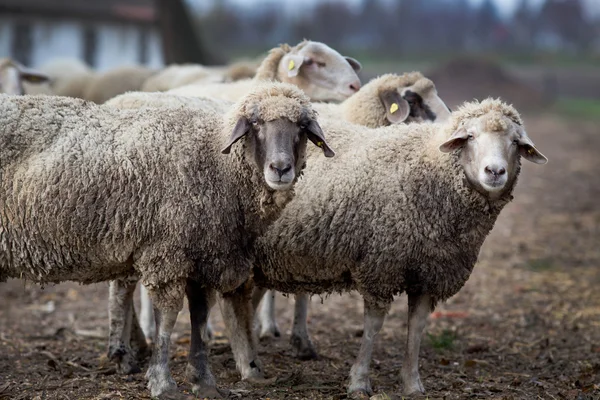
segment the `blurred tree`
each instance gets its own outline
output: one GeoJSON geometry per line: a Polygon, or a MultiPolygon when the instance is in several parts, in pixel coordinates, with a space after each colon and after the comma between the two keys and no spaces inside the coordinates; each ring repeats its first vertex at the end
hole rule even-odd
{"type": "Polygon", "coordinates": [[[497,8],[493,0],[484,0],[476,13],[476,18],[474,28],[474,37],[480,46],[487,48],[493,46],[496,32],[500,20],[497,8]]]}
{"type": "MultiPolygon", "coordinates": [[[[580,0],[571,0],[567,1],[557,0],[547,0],[541,9],[539,17],[540,33],[548,35],[553,34],[558,35],[563,42],[562,45],[580,51],[587,49],[593,38],[589,24],[584,18],[583,8],[580,0]]],[[[559,42],[557,46],[561,45],[559,42]]]]}
{"type": "Polygon", "coordinates": [[[512,18],[512,29],[515,47],[519,50],[528,51],[533,47],[533,41],[535,30],[535,25],[536,19],[531,7],[529,0],[521,0],[512,18]]]}

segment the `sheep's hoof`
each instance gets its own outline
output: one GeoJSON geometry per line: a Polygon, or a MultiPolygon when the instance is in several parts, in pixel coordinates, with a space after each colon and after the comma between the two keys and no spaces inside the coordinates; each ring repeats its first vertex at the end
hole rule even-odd
{"type": "Polygon", "coordinates": [[[192,391],[196,397],[212,399],[224,399],[228,398],[230,393],[228,390],[220,389],[215,386],[211,385],[196,384],[192,386],[192,391]]]}
{"type": "Polygon", "coordinates": [[[318,358],[318,355],[314,348],[314,347],[310,339],[305,340],[301,337],[296,335],[291,335],[290,343],[294,349],[295,349],[296,353],[295,357],[303,361],[308,360],[313,360],[318,358]]]}
{"type": "Polygon", "coordinates": [[[281,336],[280,330],[276,324],[272,324],[265,326],[261,329],[259,337],[261,339],[265,339],[280,338],[281,336]]]}
{"type": "Polygon", "coordinates": [[[406,396],[421,394],[425,394],[425,390],[420,378],[421,377],[417,375],[415,378],[411,379],[405,379],[404,382],[404,387],[403,394],[406,396]]]}
{"type": "Polygon", "coordinates": [[[196,398],[193,396],[186,395],[182,393],[175,389],[174,390],[170,390],[161,394],[157,396],[153,396],[153,398],[161,400],[191,400],[196,398]]]}
{"type": "Polygon", "coordinates": [[[108,358],[117,365],[117,371],[119,374],[126,375],[133,374],[141,372],[141,368],[139,366],[136,358],[132,350],[123,346],[121,346],[115,349],[110,347],[108,353],[108,358]]]}

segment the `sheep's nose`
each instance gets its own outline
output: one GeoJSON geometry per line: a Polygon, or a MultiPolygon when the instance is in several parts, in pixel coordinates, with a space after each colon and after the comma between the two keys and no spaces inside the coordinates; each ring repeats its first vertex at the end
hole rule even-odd
{"type": "Polygon", "coordinates": [[[351,83],[350,86],[349,86],[352,91],[356,92],[361,88],[361,84],[360,81],[356,81],[356,82],[351,83]]]}
{"type": "Polygon", "coordinates": [[[494,177],[501,176],[506,173],[506,171],[504,167],[495,166],[491,165],[489,165],[485,167],[485,172],[490,175],[493,175],[494,177]]]}
{"type": "Polygon", "coordinates": [[[280,178],[286,173],[290,171],[292,167],[292,165],[288,163],[278,162],[274,162],[276,163],[272,163],[269,165],[270,169],[276,172],[280,178]]]}

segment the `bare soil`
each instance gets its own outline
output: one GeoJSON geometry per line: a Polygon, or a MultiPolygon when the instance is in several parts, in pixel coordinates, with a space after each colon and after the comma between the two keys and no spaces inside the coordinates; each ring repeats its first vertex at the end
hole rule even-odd
{"type": "MultiPolygon", "coordinates": [[[[427,328],[421,351],[421,374],[429,399],[600,399],[600,156],[600,130],[595,123],[561,119],[550,114],[525,117],[528,133],[551,162],[544,166],[525,163],[513,202],[504,210],[480,254],[480,259],[470,280],[458,295],[438,307],[427,328]]],[[[107,330],[107,284],[86,286],[63,284],[43,289],[14,280],[0,285],[0,399],[149,399],[143,374],[119,376],[105,358],[107,330]]],[[[279,317],[284,337],[260,343],[260,355],[268,374],[279,378],[275,384],[265,387],[255,387],[240,381],[226,338],[218,338],[211,345],[211,365],[220,385],[237,391],[243,399],[344,399],[348,371],[359,349],[362,323],[362,302],[356,293],[322,299],[315,296],[311,305],[310,328],[321,358],[315,361],[295,361],[288,345],[293,299],[279,298],[279,317]]],[[[372,380],[379,399],[402,398],[399,371],[403,361],[407,322],[405,296],[400,296],[394,304],[376,344],[372,364],[372,380]]],[[[188,313],[182,310],[173,340],[171,369],[181,389],[190,390],[183,377],[189,341],[188,313]]],[[[216,311],[213,316],[218,330],[223,330],[216,311]]]]}

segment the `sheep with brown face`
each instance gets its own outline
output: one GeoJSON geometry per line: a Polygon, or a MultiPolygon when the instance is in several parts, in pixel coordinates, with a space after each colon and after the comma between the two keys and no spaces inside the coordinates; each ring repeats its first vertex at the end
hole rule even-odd
{"type": "Polygon", "coordinates": [[[0,58],[0,93],[15,95],[21,95],[25,94],[23,83],[27,82],[35,84],[39,84],[48,81],[48,76],[38,71],[25,67],[19,63],[9,58],[0,58]]]}
{"type": "MultiPolygon", "coordinates": [[[[354,395],[372,395],[369,368],[374,339],[380,330],[394,296],[407,292],[409,308],[406,358],[400,373],[406,395],[425,391],[418,372],[418,358],[421,336],[427,317],[438,302],[446,300],[460,290],[470,276],[481,246],[503,208],[511,199],[523,159],[542,165],[548,161],[536,148],[524,129],[521,118],[515,109],[498,100],[489,100],[464,104],[445,124],[411,124],[369,129],[342,121],[322,119],[321,123],[331,144],[339,150],[338,156],[330,162],[316,162],[309,150],[305,176],[296,188],[297,194],[279,218],[255,244],[253,281],[259,286],[284,292],[318,294],[356,290],[363,296],[365,304],[365,325],[360,353],[350,372],[349,392],[354,395]]],[[[232,349],[239,349],[238,336],[231,336],[232,349]]],[[[253,349],[243,350],[253,355],[253,349]]]]}
{"type": "MultiPolygon", "coordinates": [[[[232,292],[250,276],[252,243],[280,214],[294,194],[294,186],[304,166],[307,140],[317,144],[327,156],[332,156],[307,97],[293,85],[268,83],[260,86],[243,98],[226,117],[192,108],[140,110],[118,110],[71,98],[43,96],[0,96],[0,282],[12,277],[43,283],[56,283],[70,280],[91,283],[137,275],[149,290],[155,309],[158,332],[151,362],[146,374],[152,396],[163,396],[177,389],[168,367],[170,336],[187,286],[189,295],[199,296],[205,291],[232,292]]],[[[205,361],[205,348],[194,342],[190,360],[191,381],[207,390],[216,390],[214,379],[205,361]]],[[[243,324],[245,314],[234,292],[224,301],[243,324]]],[[[110,356],[134,358],[126,342],[109,347],[110,356]]],[[[117,321],[133,317],[125,309],[125,315],[111,315],[114,325],[128,326],[128,321],[117,321]]],[[[114,298],[120,300],[129,295],[131,289],[123,285],[114,298]]],[[[248,373],[259,377],[261,372],[255,362],[248,373]]]]}
{"type": "Polygon", "coordinates": [[[265,81],[276,81],[294,84],[303,90],[306,95],[313,101],[325,101],[340,102],[352,95],[360,89],[361,84],[356,72],[362,68],[359,62],[350,57],[345,57],[333,49],[323,43],[306,40],[293,47],[285,44],[271,50],[258,69],[254,78],[230,83],[197,84],[184,86],[169,91],[170,93],[187,96],[217,98],[233,101],[237,100],[251,89],[256,82],[265,81]]]}

